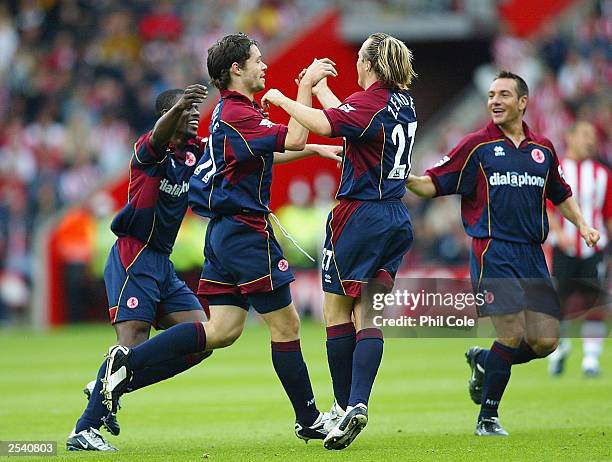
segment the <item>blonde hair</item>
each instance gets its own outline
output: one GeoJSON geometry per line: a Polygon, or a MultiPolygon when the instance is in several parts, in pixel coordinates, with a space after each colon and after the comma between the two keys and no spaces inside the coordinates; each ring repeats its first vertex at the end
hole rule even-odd
{"type": "Polygon", "coordinates": [[[412,65],[413,57],[412,51],[401,41],[394,37],[384,33],[374,33],[369,36],[370,43],[366,48],[364,58],[370,62],[375,73],[380,80],[394,85],[402,89],[408,89],[413,79],[417,77],[412,65]]]}

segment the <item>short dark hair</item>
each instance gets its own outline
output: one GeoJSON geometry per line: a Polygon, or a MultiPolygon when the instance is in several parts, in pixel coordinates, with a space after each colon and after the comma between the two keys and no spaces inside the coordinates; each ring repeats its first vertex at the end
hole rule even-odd
{"type": "Polygon", "coordinates": [[[515,81],[517,89],[518,98],[529,95],[529,90],[527,84],[523,78],[518,75],[506,70],[502,70],[495,76],[494,80],[501,79],[511,79],[515,81]]]}
{"type": "Polygon", "coordinates": [[[223,36],[218,42],[208,49],[207,65],[208,73],[211,79],[211,83],[220,90],[227,89],[230,82],[230,76],[229,72],[233,63],[237,63],[240,66],[244,66],[250,55],[250,49],[252,45],[258,45],[258,42],[250,38],[246,34],[240,33],[223,36]]]}
{"type": "Polygon", "coordinates": [[[170,89],[165,91],[164,91],[157,96],[155,104],[155,109],[157,116],[161,116],[163,112],[169,110],[176,102],[183,93],[184,93],[184,89],[170,89]]]}

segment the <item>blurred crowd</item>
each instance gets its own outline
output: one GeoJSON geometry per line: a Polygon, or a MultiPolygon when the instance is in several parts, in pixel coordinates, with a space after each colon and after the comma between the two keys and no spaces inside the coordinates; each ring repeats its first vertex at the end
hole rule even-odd
{"type": "MultiPolygon", "coordinates": [[[[64,206],[88,198],[98,185],[125,169],[135,135],[150,128],[155,119],[153,106],[155,95],[164,89],[206,80],[204,53],[220,35],[240,30],[260,40],[268,50],[296,31],[297,25],[326,4],[323,0],[213,0],[209,1],[81,0],[19,0],[0,3],[0,320],[4,305],[26,307],[36,269],[32,256],[35,230],[64,206]]],[[[477,73],[476,80],[483,95],[490,84],[492,69],[506,68],[525,76],[532,93],[526,119],[534,130],[549,137],[562,155],[565,129],[576,118],[591,120],[598,129],[600,159],[612,166],[610,81],[612,77],[612,1],[601,0],[576,28],[550,22],[530,41],[516,37],[502,27],[492,44],[493,64],[477,73]]],[[[456,198],[442,198],[430,203],[410,195],[405,198],[412,214],[417,242],[404,267],[431,264],[445,266],[466,265],[470,244],[462,229],[456,198]]],[[[290,202],[276,212],[284,226],[316,260],[320,255],[325,221],[337,180],[323,175],[312,188],[297,177],[290,188],[290,202]]],[[[108,198],[94,195],[92,209],[99,213],[88,222],[82,220],[82,237],[97,244],[80,253],[68,245],[66,254],[82,256],[67,276],[82,280],[82,261],[93,261],[90,274],[99,279],[107,251],[114,239],[107,227],[115,204],[108,204],[108,198]]],[[[179,237],[174,258],[178,270],[197,271],[198,262],[193,261],[192,243],[200,245],[200,225],[188,217],[179,237]]],[[[412,9],[429,12],[469,9],[483,3],[476,1],[441,0],[432,2],[409,0],[412,9]]],[[[431,154],[431,164],[444,155],[466,133],[451,121],[444,125],[437,152],[431,154]]],[[[317,266],[293,246],[277,229],[277,235],[294,267],[312,270],[317,266]]],[[[402,2],[383,0],[365,3],[394,12],[402,2]]],[[[83,286],[75,294],[75,305],[91,291],[83,286]]]]}
{"type": "Polygon", "coordinates": [[[135,134],[149,129],[154,121],[154,98],[164,89],[207,80],[204,59],[208,48],[222,35],[240,30],[263,42],[267,48],[272,48],[314,12],[321,2],[265,0],[160,1],[128,0],[18,0],[0,2],[0,317],[3,301],[20,305],[26,295],[35,271],[31,253],[35,232],[45,220],[66,205],[82,200],[101,183],[124,169],[131,154],[135,134]]]}
{"type": "Polygon", "coordinates": [[[379,17],[390,17],[400,15],[426,15],[442,13],[466,13],[473,16],[488,17],[495,16],[496,12],[495,5],[495,0],[340,0],[339,4],[341,4],[344,11],[355,12],[366,15],[374,14],[379,17]]]}

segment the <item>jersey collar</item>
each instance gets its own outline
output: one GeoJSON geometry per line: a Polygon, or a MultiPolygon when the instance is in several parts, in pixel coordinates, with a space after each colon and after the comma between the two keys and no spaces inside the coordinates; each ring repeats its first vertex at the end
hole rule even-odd
{"type": "Polygon", "coordinates": [[[199,141],[197,136],[189,139],[182,150],[177,148],[177,146],[171,143],[168,143],[167,152],[173,154],[180,160],[184,160],[186,156],[187,149],[191,146],[197,146],[199,141]]]}
{"type": "MultiPolygon", "coordinates": [[[[492,139],[503,138],[514,147],[514,144],[503,132],[500,127],[493,123],[493,121],[489,121],[486,128],[489,135],[492,139]]],[[[524,120],[522,123],[523,130],[525,135],[525,139],[521,142],[521,146],[533,140],[533,136],[531,131],[529,127],[524,120]]]]}
{"type": "Polygon", "coordinates": [[[258,110],[263,112],[261,106],[254,100],[252,101],[247,97],[243,94],[237,91],[231,90],[220,90],[220,94],[222,99],[234,99],[238,101],[242,101],[242,102],[251,106],[258,110]]]}
{"type": "Polygon", "coordinates": [[[226,99],[231,99],[229,98],[242,100],[250,104],[254,103],[248,97],[238,91],[230,90],[224,89],[226,90],[220,90],[220,92],[221,98],[226,99]]]}
{"type": "Polygon", "coordinates": [[[376,81],[368,87],[365,91],[370,92],[370,91],[374,91],[378,89],[385,89],[392,88],[394,87],[390,84],[385,82],[380,81],[376,81]]]}

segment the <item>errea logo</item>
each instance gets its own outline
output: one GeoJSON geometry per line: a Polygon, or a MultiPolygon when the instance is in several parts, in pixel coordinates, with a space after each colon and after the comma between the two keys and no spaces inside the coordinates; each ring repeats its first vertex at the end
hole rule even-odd
{"type": "Polygon", "coordinates": [[[447,155],[444,156],[444,157],[435,163],[433,167],[438,167],[445,164],[449,161],[450,161],[450,157],[447,155]]]}
{"type": "Polygon", "coordinates": [[[345,103],[338,107],[338,109],[346,113],[350,113],[351,111],[355,111],[356,109],[349,104],[347,103],[345,103]]]}
{"type": "Polygon", "coordinates": [[[564,173],[562,168],[561,165],[558,165],[558,172],[561,178],[564,179],[565,179],[564,173]]]}
{"type": "Polygon", "coordinates": [[[274,124],[273,122],[272,122],[268,119],[262,119],[259,125],[261,126],[265,126],[268,128],[272,128],[274,124]]]}
{"type": "Polygon", "coordinates": [[[495,146],[494,149],[494,153],[495,157],[505,156],[505,152],[502,146],[495,146]]]}

